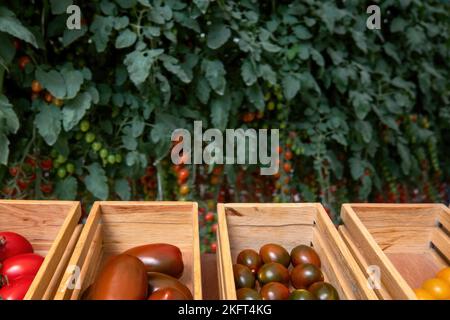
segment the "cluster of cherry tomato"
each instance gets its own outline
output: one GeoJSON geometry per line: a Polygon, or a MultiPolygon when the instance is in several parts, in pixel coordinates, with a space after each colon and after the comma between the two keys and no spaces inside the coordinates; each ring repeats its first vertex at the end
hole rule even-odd
{"type": "Polygon", "coordinates": [[[417,299],[422,300],[450,300],[450,267],[446,267],[441,270],[436,274],[435,278],[428,279],[423,283],[421,288],[414,289],[417,299]]]}
{"type": "Polygon", "coordinates": [[[44,258],[39,255],[35,254],[32,246],[29,241],[19,234],[12,232],[0,232],[0,300],[23,300],[43,262],[44,258]]]}
{"type": "Polygon", "coordinates": [[[330,284],[324,281],[324,277],[321,268],[321,261],[318,255],[314,249],[305,245],[300,245],[294,248],[289,255],[287,250],[281,246],[276,244],[266,244],[260,248],[259,253],[250,249],[242,250],[237,257],[237,263],[233,265],[233,272],[236,289],[237,300],[339,300],[339,296],[337,290],[330,284]],[[294,289],[290,290],[290,283],[294,289]]]}
{"type": "Polygon", "coordinates": [[[156,170],[154,166],[151,165],[146,168],[145,173],[140,179],[140,182],[143,188],[144,196],[145,200],[148,201],[154,200],[156,199],[157,191],[156,170]]]}

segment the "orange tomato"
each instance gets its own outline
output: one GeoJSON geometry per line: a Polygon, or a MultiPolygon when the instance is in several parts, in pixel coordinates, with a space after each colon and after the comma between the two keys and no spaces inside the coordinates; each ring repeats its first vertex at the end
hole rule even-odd
{"type": "Polygon", "coordinates": [[[34,80],[33,79],[31,86],[32,91],[33,93],[37,93],[41,92],[43,88],[42,89],[42,85],[38,82],[40,81],[34,80]]]}
{"type": "Polygon", "coordinates": [[[449,284],[445,281],[441,279],[435,278],[434,278],[426,280],[423,284],[422,287],[424,289],[436,299],[439,300],[443,300],[450,299],[450,284],[449,284]]]}
{"type": "Polygon", "coordinates": [[[414,289],[414,293],[415,293],[418,300],[434,300],[434,297],[427,291],[421,288],[416,288],[418,289],[414,289]]]}
{"type": "Polygon", "coordinates": [[[450,285],[450,267],[446,267],[437,273],[436,277],[445,281],[450,285]]]}

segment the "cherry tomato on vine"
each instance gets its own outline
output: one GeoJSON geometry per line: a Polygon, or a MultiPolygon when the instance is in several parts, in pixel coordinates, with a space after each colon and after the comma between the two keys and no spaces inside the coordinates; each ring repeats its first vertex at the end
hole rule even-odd
{"type": "Polygon", "coordinates": [[[110,164],[114,164],[115,162],[115,155],[109,155],[107,158],[108,163],[110,164]]]}
{"type": "Polygon", "coordinates": [[[33,80],[31,84],[31,88],[33,93],[40,93],[43,89],[43,88],[39,81],[35,80],[33,80]]]}
{"type": "Polygon", "coordinates": [[[288,161],[293,159],[293,153],[289,150],[288,149],[285,153],[285,159],[288,160],[288,161]]]}
{"type": "Polygon", "coordinates": [[[85,137],[85,141],[89,144],[93,143],[95,141],[96,135],[94,134],[95,133],[90,132],[86,133],[85,137]]]}
{"type": "Polygon", "coordinates": [[[190,190],[189,186],[187,184],[183,184],[180,188],[179,192],[180,192],[181,195],[185,195],[189,194],[190,190]]]}
{"type": "Polygon", "coordinates": [[[52,184],[42,184],[40,185],[40,189],[44,194],[48,194],[53,192],[53,188],[52,184]]]}
{"type": "Polygon", "coordinates": [[[100,151],[102,147],[102,143],[98,142],[94,142],[92,145],[92,150],[96,152],[100,151]]]}
{"type": "Polygon", "coordinates": [[[215,220],[215,216],[214,213],[210,212],[208,212],[205,216],[205,221],[209,222],[213,222],[215,220]]]}
{"type": "Polygon", "coordinates": [[[57,172],[58,177],[62,179],[66,177],[67,173],[67,170],[65,168],[61,167],[60,167],[57,172]]]}
{"type": "Polygon", "coordinates": [[[51,170],[53,166],[53,162],[51,158],[47,159],[41,160],[40,166],[42,170],[47,171],[51,170]]]}
{"type": "Polygon", "coordinates": [[[17,183],[18,186],[21,191],[22,191],[26,190],[29,186],[29,184],[23,180],[18,180],[17,183]]]}
{"type": "Polygon", "coordinates": [[[184,182],[185,181],[187,180],[190,174],[188,169],[184,168],[182,169],[178,172],[178,176],[179,180],[184,182]]]}
{"type": "Polygon", "coordinates": [[[75,165],[71,163],[69,163],[66,165],[66,169],[67,173],[72,174],[75,172],[75,165]]]}
{"type": "Polygon", "coordinates": [[[18,167],[10,167],[9,169],[9,173],[12,177],[16,177],[19,171],[18,167]]]}
{"type": "Polygon", "coordinates": [[[54,98],[50,92],[46,92],[44,96],[44,100],[48,103],[51,103],[53,99],[54,98]]]}
{"type": "Polygon", "coordinates": [[[116,154],[115,157],[115,162],[119,164],[121,163],[123,159],[122,160],[122,155],[120,154],[116,154]]]}
{"type": "Polygon", "coordinates": [[[106,159],[107,158],[109,153],[107,149],[103,148],[105,149],[100,150],[100,154],[99,152],[101,158],[104,159],[106,159]]]}
{"type": "Polygon", "coordinates": [[[65,102],[61,99],[57,99],[59,98],[54,97],[52,101],[53,105],[54,105],[59,108],[60,107],[62,107],[64,103],[65,102]]]}
{"type": "Polygon", "coordinates": [[[87,120],[83,120],[82,122],[81,120],[80,126],[80,130],[83,132],[87,132],[90,128],[90,122],[87,120]]]}
{"type": "Polygon", "coordinates": [[[55,163],[63,164],[64,163],[68,160],[67,159],[66,157],[62,155],[58,155],[55,160],[55,163]]]}
{"type": "Polygon", "coordinates": [[[290,173],[292,169],[292,167],[290,163],[288,162],[287,162],[283,164],[283,168],[286,173],[290,173]]]}
{"type": "Polygon", "coordinates": [[[24,70],[26,67],[31,61],[31,59],[27,56],[24,56],[20,57],[18,61],[18,65],[21,70],[24,70]]]}

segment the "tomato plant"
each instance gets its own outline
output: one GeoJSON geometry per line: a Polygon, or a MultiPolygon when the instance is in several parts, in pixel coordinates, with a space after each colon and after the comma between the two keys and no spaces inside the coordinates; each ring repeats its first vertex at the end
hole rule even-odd
{"type": "MultiPolygon", "coordinates": [[[[446,155],[445,144],[450,140],[450,56],[449,43],[450,13],[448,1],[385,1],[380,5],[383,18],[382,30],[366,30],[363,23],[368,16],[365,10],[371,1],[223,1],[135,1],[109,0],[76,2],[82,13],[81,30],[68,30],[66,9],[72,0],[42,2],[25,8],[19,0],[10,0],[0,6],[0,197],[15,198],[81,200],[88,205],[96,200],[195,200],[212,212],[217,202],[321,202],[337,223],[342,202],[449,202],[450,159],[446,155]],[[175,172],[170,159],[172,130],[179,128],[193,130],[193,120],[202,120],[205,128],[280,129],[280,172],[273,176],[260,176],[258,165],[189,164],[187,153],[175,172]],[[24,161],[32,157],[40,166],[34,168],[24,161]]],[[[211,232],[213,220],[201,220],[206,249],[216,242],[211,232]]]]}

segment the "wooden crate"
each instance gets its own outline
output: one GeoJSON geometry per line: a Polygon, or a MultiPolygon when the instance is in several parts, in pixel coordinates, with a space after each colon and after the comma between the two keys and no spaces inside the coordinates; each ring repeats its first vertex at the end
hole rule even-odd
{"type": "Polygon", "coordinates": [[[24,299],[27,300],[52,299],[58,287],[81,230],[81,225],[78,223],[81,216],[81,209],[78,202],[62,201],[36,201],[14,200],[0,200],[0,230],[5,231],[9,231],[18,233],[25,237],[32,245],[36,253],[45,257],[44,261],[24,299]]]}
{"type": "Polygon", "coordinates": [[[336,228],[327,215],[322,205],[315,203],[300,203],[296,204],[218,204],[218,267],[220,298],[227,300],[236,300],[236,294],[232,266],[236,261],[237,255],[244,249],[253,249],[258,251],[261,246],[268,243],[275,243],[283,246],[289,251],[299,244],[312,245],[319,255],[322,262],[322,270],[327,281],[333,284],[338,291],[341,299],[367,299],[374,300],[378,299],[373,291],[368,288],[367,281],[348,249],[340,237],[336,228]]]}
{"type": "Polygon", "coordinates": [[[198,204],[193,202],[96,202],[93,206],[62,281],[55,299],[60,300],[79,300],[82,294],[94,281],[98,272],[108,257],[122,252],[133,247],[153,243],[168,243],[179,247],[182,252],[185,268],[181,280],[191,291],[195,299],[202,300],[201,275],[201,267],[198,222],[198,204]]]}
{"type": "Polygon", "coordinates": [[[381,299],[415,299],[414,288],[420,287],[424,280],[434,277],[438,270],[449,265],[450,253],[450,240],[449,236],[450,224],[450,209],[440,204],[343,204],[341,214],[343,225],[338,229],[365,274],[368,266],[378,266],[381,278],[380,288],[375,291],[381,299]]]}

